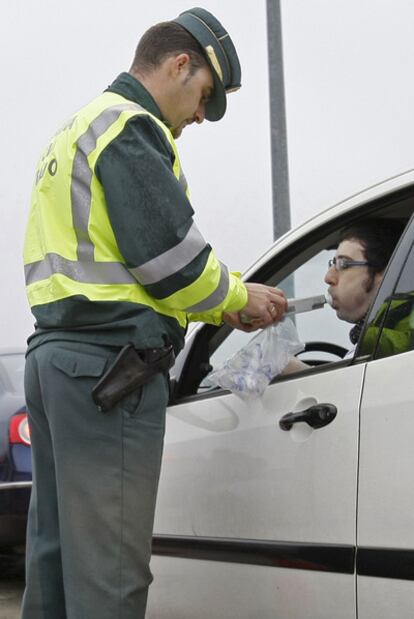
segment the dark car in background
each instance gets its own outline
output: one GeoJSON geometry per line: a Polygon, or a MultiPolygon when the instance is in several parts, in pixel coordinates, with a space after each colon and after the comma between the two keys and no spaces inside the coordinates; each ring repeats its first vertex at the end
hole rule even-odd
{"type": "Polygon", "coordinates": [[[32,471],[31,466],[31,454],[30,437],[23,385],[25,356],[23,350],[11,349],[2,349],[0,353],[0,549],[24,544],[28,507],[30,496],[32,471]]]}

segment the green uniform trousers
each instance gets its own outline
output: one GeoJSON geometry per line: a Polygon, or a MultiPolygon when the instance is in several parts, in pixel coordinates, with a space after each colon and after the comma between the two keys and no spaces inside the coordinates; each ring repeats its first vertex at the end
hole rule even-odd
{"type": "Polygon", "coordinates": [[[168,388],[167,377],[160,373],[149,383],[125,398],[109,414],[99,412],[91,397],[91,390],[120,350],[80,342],[50,341],[32,350],[27,357],[25,384],[32,440],[33,484],[29,513],[26,570],[26,587],[22,607],[22,619],[144,619],[148,589],[152,577],[149,566],[155,505],[163,445],[168,388]]]}

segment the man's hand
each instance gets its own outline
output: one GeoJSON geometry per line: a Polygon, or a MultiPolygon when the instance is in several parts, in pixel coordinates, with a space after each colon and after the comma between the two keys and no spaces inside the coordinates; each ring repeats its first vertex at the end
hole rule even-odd
{"type": "Polygon", "coordinates": [[[248,294],[248,301],[244,308],[238,313],[227,313],[223,314],[224,321],[234,328],[249,332],[268,326],[280,320],[287,309],[287,302],[283,291],[273,287],[261,284],[251,283],[245,283],[248,294]],[[240,321],[240,314],[247,318],[249,321],[248,323],[240,321]]]}

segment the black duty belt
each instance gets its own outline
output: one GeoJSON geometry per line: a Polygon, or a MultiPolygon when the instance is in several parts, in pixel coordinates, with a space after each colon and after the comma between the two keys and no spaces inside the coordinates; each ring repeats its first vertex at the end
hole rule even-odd
{"type": "Polygon", "coordinates": [[[166,346],[161,348],[138,350],[131,343],[123,347],[113,363],[92,389],[92,396],[100,411],[108,413],[120,400],[151,380],[160,372],[166,372],[173,366],[175,358],[172,346],[166,346]]]}

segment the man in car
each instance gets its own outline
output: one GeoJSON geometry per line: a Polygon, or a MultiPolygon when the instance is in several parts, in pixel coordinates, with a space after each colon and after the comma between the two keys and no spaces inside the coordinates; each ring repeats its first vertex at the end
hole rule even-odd
{"type": "Polygon", "coordinates": [[[149,29],[139,42],[131,69],[120,74],[107,90],[77,112],[54,136],[38,165],[24,250],[27,293],[37,327],[28,344],[25,384],[32,439],[33,485],[28,523],[27,580],[21,619],[144,619],[148,589],[152,578],[149,566],[154,513],[163,444],[168,387],[167,371],[183,344],[188,321],[226,322],[246,331],[237,314],[241,310],[258,319],[256,327],[269,325],[281,317],[287,305],[283,293],[265,285],[245,284],[221,262],[195,225],[186,180],[182,171],[175,141],[187,125],[222,119],[226,109],[226,94],[240,87],[240,65],[232,40],[220,22],[209,12],[197,7],[149,29]]]}
{"type": "MultiPolygon", "coordinates": [[[[365,317],[382,281],[386,267],[404,228],[401,222],[391,219],[368,219],[357,223],[343,230],[340,237],[335,257],[329,261],[329,267],[324,280],[328,287],[328,293],[331,299],[331,305],[339,319],[353,324],[349,335],[352,346],[345,357],[352,357],[360,336],[365,317]]],[[[302,370],[308,368],[307,364],[297,359],[292,359],[283,372],[285,374],[302,370]]]]}
{"type": "Polygon", "coordinates": [[[382,281],[386,267],[404,228],[400,221],[389,219],[370,219],[355,224],[342,232],[335,257],[329,263],[329,267],[324,280],[328,285],[328,293],[331,298],[331,304],[339,319],[354,324],[349,335],[352,346],[347,356],[351,356],[358,342],[365,317],[382,281]]]}

